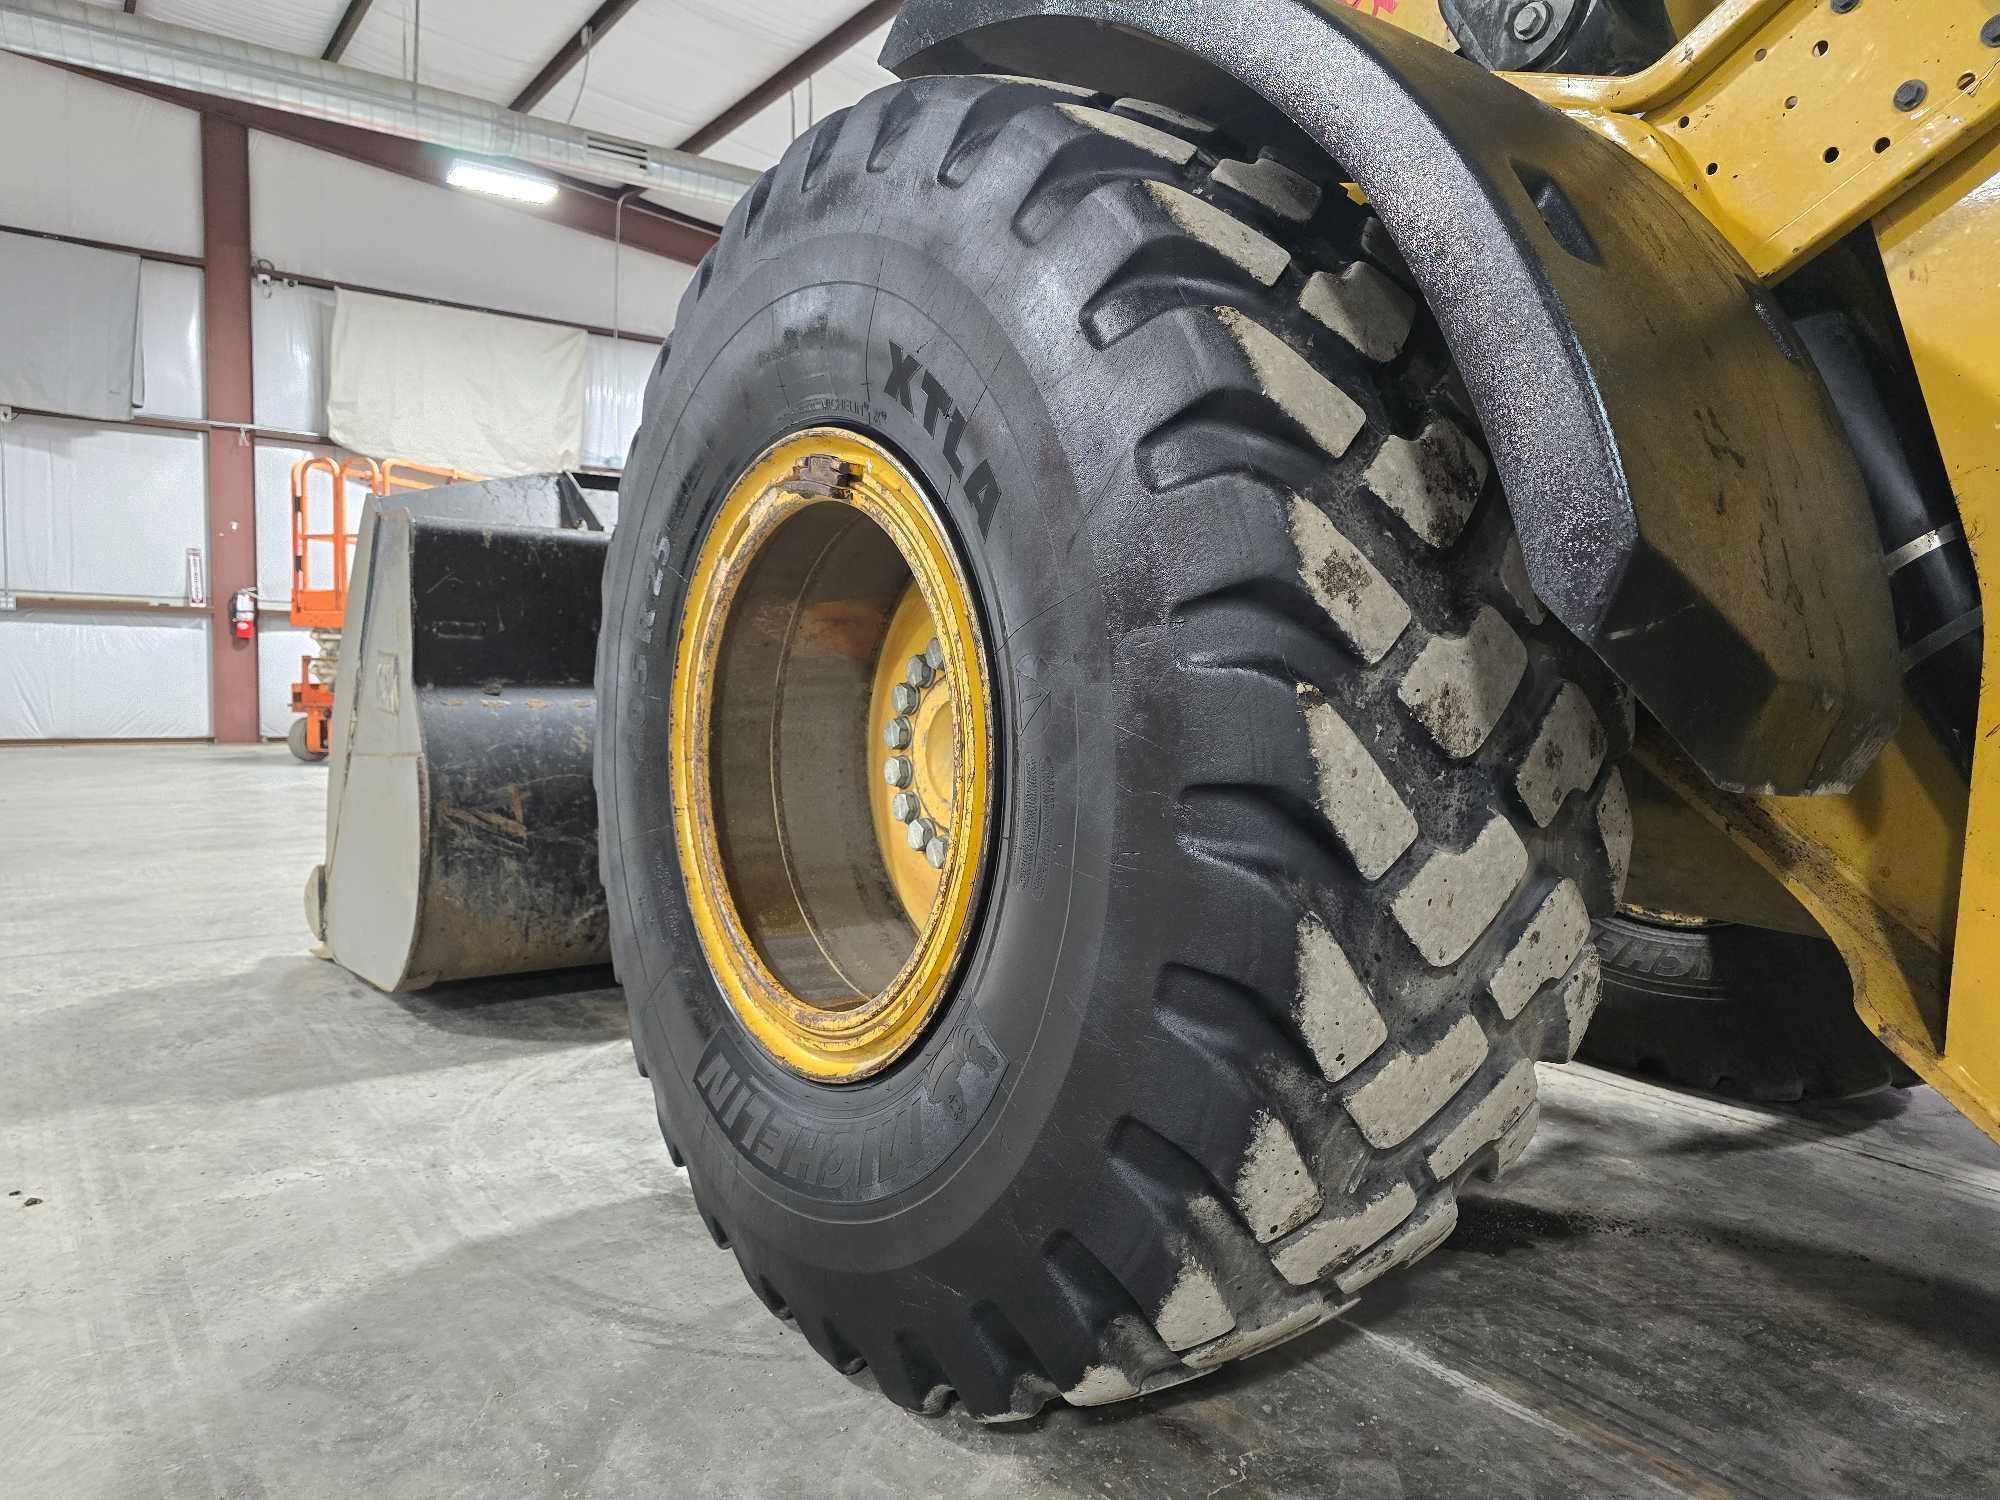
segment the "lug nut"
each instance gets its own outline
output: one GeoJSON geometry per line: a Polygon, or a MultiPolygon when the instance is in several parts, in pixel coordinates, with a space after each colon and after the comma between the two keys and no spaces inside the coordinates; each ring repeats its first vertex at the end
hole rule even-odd
{"type": "Polygon", "coordinates": [[[913,765],[910,758],[899,756],[889,758],[885,763],[883,771],[885,782],[892,787],[903,788],[909,786],[913,777],[913,765]]]}
{"type": "Polygon", "coordinates": [[[907,824],[918,818],[921,808],[920,800],[915,793],[907,791],[897,792],[891,802],[892,814],[896,821],[907,824]]]}
{"type": "Polygon", "coordinates": [[[1513,12],[1509,24],[1510,31],[1515,40],[1525,43],[1539,39],[1547,29],[1552,17],[1552,8],[1543,0],[1531,0],[1513,12]]]}
{"type": "Polygon", "coordinates": [[[906,683],[897,683],[892,688],[890,696],[891,707],[898,716],[905,716],[914,712],[920,703],[920,694],[918,690],[906,683]]]}
{"type": "Polygon", "coordinates": [[[943,869],[947,855],[947,842],[941,835],[930,839],[924,850],[927,862],[935,869],[943,869]]]}
{"type": "Polygon", "coordinates": [[[924,653],[925,659],[933,670],[941,672],[944,666],[944,655],[939,638],[933,637],[928,643],[924,653]]]}
{"type": "Polygon", "coordinates": [[[910,745],[912,738],[912,730],[908,719],[904,717],[895,717],[885,725],[884,738],[888,747],[892,749],[902,749],[910,745]]]}
{"type": "Polygon", "coordinates": [[[924,851],[934,836],[934,826],[929,819],[919,819],[908,824],[906,835],[907,846],[915,851],[924,851]]]}
{"type": "Polygon", "coordinates": [[[1921,79],[1910,79],[1899,85],[1892,97],[1892,104],[1898,111],[1907,112],[1912,111],[1922,104],[1927,95],[1927,86],[1921,79]]]}
{"type": "Polygon", "coordinates": [[[930,663],[921,655],[910,657],[906,672],[906,680],[910,686],[919,689],[929,686],[933,673],[930,663]]]}

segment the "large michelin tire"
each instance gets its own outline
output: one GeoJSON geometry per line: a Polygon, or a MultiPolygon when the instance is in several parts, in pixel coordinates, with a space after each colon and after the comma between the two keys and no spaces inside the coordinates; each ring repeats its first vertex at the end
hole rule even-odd
{"type": "Polygon", "coordinates": [[[613,949],[662,1127],[707,1225],[765,1302],[841,1370],[868,1369],[893,1401],[934,1412],[954,1395],[979,1418],[1025,1417],[1056,1396],[1091,1405],[1170,1385],[1315,1327],[1370,1281],[1431,1251],[1452,1229],[1466,1175],[1509,1167],[1536,1125],[1536,1061],[1570,1058],[1598,994],[1589,914],[1612,909],[1629,855],[1630,816],[1614,763],[1630,738],[1629,711],[1595,659],[1564,634],[1529,593],[1507,512],[1438,335],[1377,223],[1340,193],[1170,112],[1022,80],[929,78],[890,87],[816,125],[736,209],[682,302],[671,353],[653,375],[606,570],[597,772],[613,949]],[[668,692],[689,561],[732,481],[777,437],[826,423],[853,424],[896,451],[937,497],[979,596],[998,715],[997,811],[975,936],[930,1030],[892,1066],[858,1083],[809,1083],[769,1057],[724,1002],[692,924],[668,787],[668,692]]]}

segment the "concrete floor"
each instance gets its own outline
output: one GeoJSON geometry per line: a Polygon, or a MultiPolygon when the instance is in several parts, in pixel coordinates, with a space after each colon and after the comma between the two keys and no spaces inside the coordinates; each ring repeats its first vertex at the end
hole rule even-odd
{"type": "Polygon", "coordinates": [[[1022,1429],[908,1416],[829,1368],[757,1303],[699,1225],[630,1062],[622,1003],[602,975],[387,998],[308,956],[299,892],[320,840],[324,773],[271,748],[0,749],[0,1492],[18,1496],[621,1495],[1313,1495],[1996,1494],[2000,1480],[2000,1153],[1927,1091],[1845,1112],[1782,1112],[1684,1096],[1583,1069],[1545,1071],[1544,1126],[1521,1174],[1465,1202],[1459,1234],[1412,1275],[1280,1353],[1132,1407],[1057,1411],[1022,1429]]]}

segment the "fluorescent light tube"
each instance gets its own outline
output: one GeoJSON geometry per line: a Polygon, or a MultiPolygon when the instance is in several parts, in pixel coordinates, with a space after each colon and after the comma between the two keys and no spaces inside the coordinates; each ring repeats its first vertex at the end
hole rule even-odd
{"type": "Polygon", "coordinates": [[[535,205],[545,205],[557,198],[558,186],[551,181],[464,160],[456,160],[448,172],[447,181],[450,186],[535,205]]]}

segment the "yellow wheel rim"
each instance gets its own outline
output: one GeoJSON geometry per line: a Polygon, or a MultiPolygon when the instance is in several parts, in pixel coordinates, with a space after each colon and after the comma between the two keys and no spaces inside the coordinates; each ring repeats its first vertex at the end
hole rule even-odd
{"type": "Polygon", "coordinates": [[[843,1083],[878,1073],[918,1039],[942,1002],[966,947],[984,863],[991,803],[992,707],[986,655],[965,576],[933,504],[916,478],[875,441],[845,429],[812,428],[772,445],[733,484],[694,561],[676,652],[670,716],[670,773],[678,849],[696,930],[719,987],[745,1028],[779,1063],[812,1080],[843,1083]]]}

